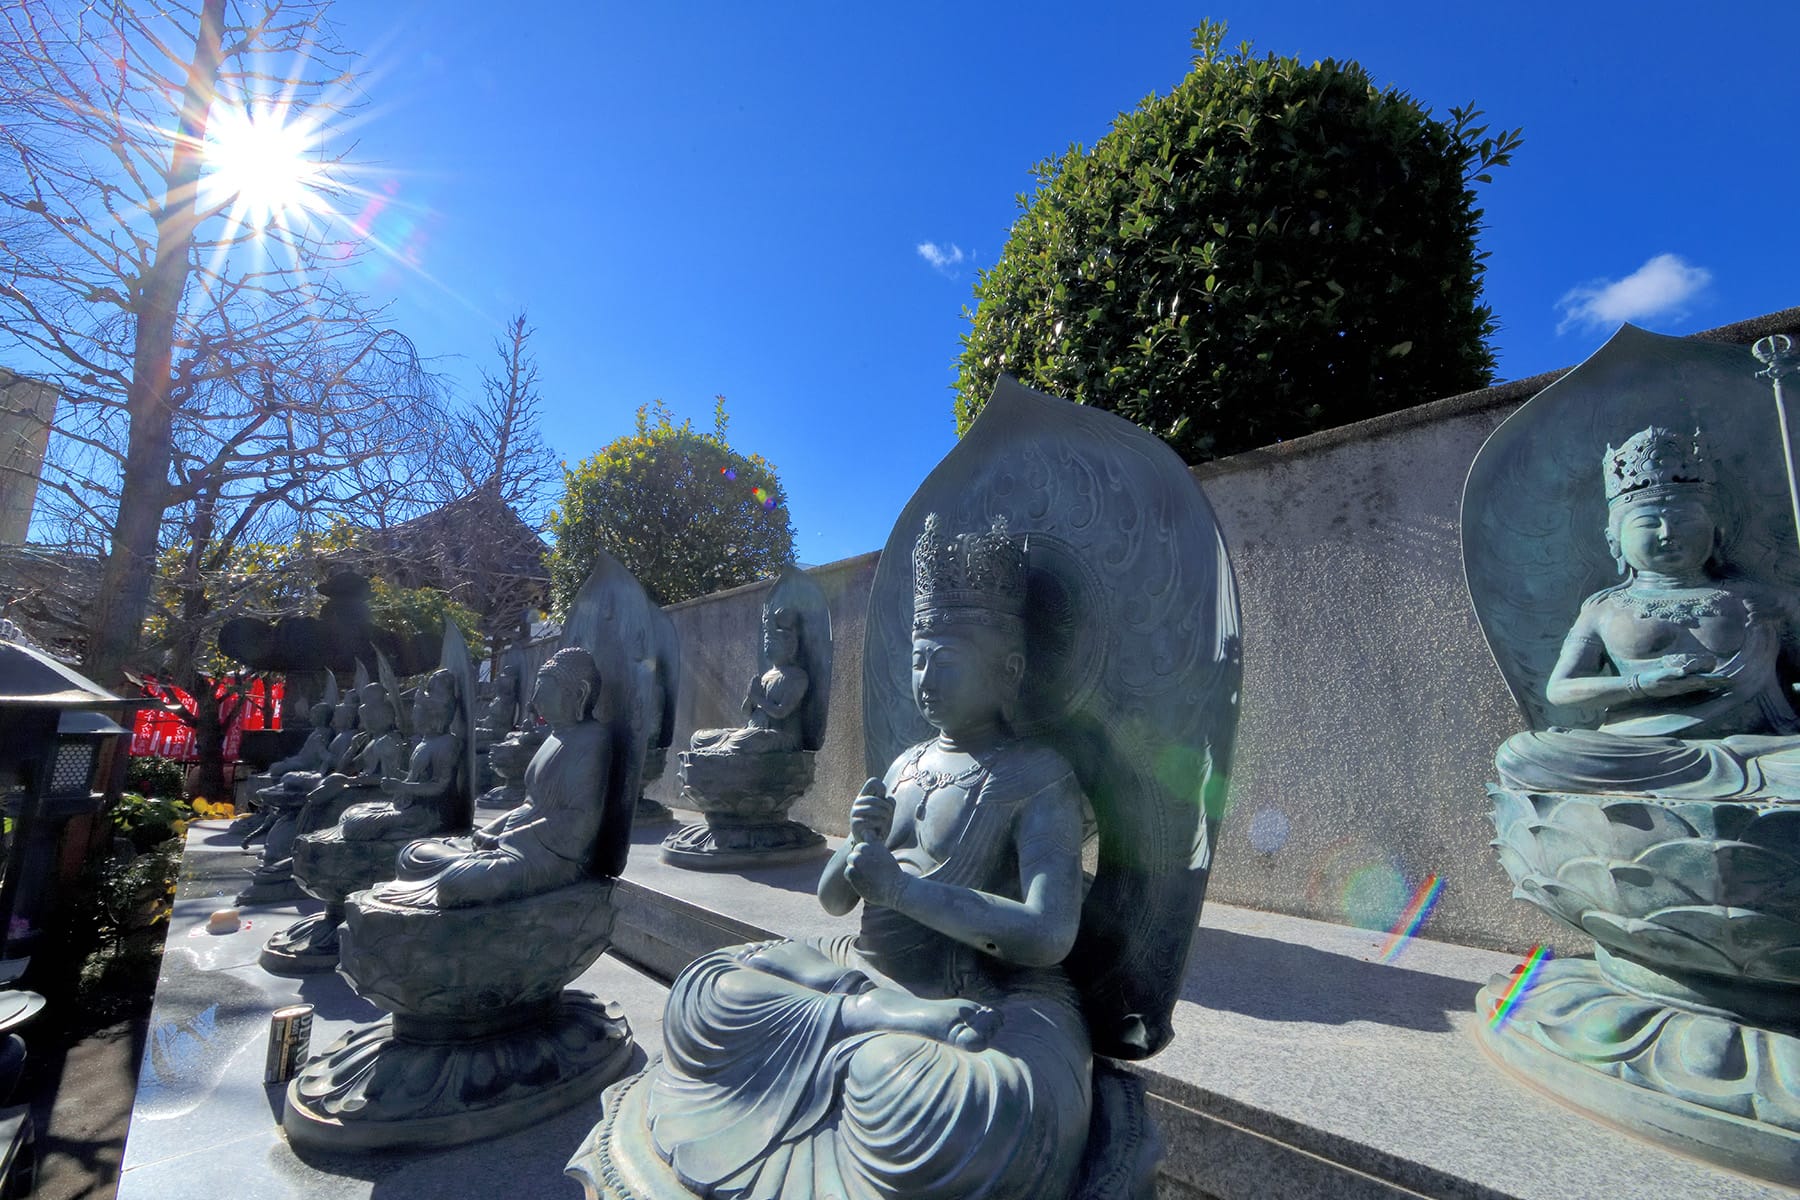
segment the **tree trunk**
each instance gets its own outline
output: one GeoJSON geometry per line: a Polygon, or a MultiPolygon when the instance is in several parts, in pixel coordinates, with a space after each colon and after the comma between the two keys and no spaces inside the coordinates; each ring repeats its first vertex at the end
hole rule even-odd
{"type": "Polygon", "coordinates": [[[128,391],[129,436],[115,528],[90,617],[85,667],[101,685],[116,685],[139,643],[151,596],[161,524],[168,497],[174,412],[170,399],[175,328],[187,279],[197,212],[201,152],[220,65],[224,0],[204,0],[194,55],[189,65],[179,127],[167,172],[155,256],[132,299],[136,317],[132,378],[128,391]]]}

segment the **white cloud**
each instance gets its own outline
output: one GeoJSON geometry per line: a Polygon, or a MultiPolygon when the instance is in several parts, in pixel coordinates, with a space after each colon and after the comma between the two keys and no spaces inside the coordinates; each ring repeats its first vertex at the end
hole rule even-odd
{"type": "Polygon", "coordinates": [[[924,241],[916,246],[916,253],[936,270],[947,275],[953,274],[953,268],[965,261],[968,257],[962,249],[953,243],[945,245],[924,241]]]}
{"type": "Polygon", "coordinates": [[[1577,327],[1607,330],[1623,322],[1681,315],[1684,304],[1711,282],[1711,273],[1706,268],[1691,265],[1678,255],[1666,253],[1653,256],[1634,272],[1618,280],[1599,280],[1571,289],[1556,303],[1563,316],[1557,327],[1558,335],[1577,327]]]}

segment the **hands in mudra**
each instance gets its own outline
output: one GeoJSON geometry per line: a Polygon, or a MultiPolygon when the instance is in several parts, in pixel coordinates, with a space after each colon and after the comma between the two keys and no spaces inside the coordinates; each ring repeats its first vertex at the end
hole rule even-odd
{"type": "Polygon", "coordinates": [[[894,907],[907,876],[885,843],[892,828],[895,804],[879,778],[870,778],[853,804],[850,816],[850,837],[852,844],[844,869],[844,877],[866,902],[884,907],[894,907]]]}
{"type": "Polygon", "coordinates": [[[1662,665],[1637,673],[1634,678],[1637,689],[1648,697],[1663,698],[1722,687],[1729,681],[1725,676],[1714,674],[1718,664],[1708,656],[1688,655],[1670,655],[1661,660],[1662,665]]]}

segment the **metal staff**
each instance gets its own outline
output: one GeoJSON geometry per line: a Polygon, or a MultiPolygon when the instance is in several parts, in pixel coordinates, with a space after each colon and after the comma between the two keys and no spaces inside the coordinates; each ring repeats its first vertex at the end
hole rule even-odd
{"type": "Polygon", "coordinates": [[[1796,352],[1793,339],[1786,334],[1774,334],[1758,340],[1752,347],[1752,354],[1765,368],[1756,374],[1771,381],[1782,439],[1789,485],[1790,501],[1795,521],[1796,534],[1800,537],[1800,460],[1796,456],[1795,439],[1783,396],[1782,378],[1800,369],[1800,353],[1796,352]]]}

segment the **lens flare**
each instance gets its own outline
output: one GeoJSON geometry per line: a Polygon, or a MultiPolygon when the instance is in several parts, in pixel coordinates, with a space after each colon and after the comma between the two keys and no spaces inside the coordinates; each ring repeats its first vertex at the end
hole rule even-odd
{"type": "Polygon", "coordinates": [[[1534,985],[1544,966],[1553,956],[1553,952],[1546,946],[1539,944],[1533,948],[1529,955],[1513,972],[1513,980],[1488,1017],[1489,1029],[1502,1028],[1518,1003],[1534,985]]]}
{"type": "Polygon", "coordinates": [[[1440,876],[1433,873],[1422,882],[1390,930],[1390,935],[1380,952],[1381,961],[1392,962],[1416,934],[1428,918],[1442,892],[1444,884],[1440,876]]]}
{"type": "Polygon", "coordinates": [[[220,104],[209,119],[203,155],[206,171],[202,179],[202,194],[209,204],[229,206],[234,221],[259,233],[273,225],[302,219],[325,206],[317,187],[323,183],[324,167],[313,157],[323,137],[318,126],[301,116],[291,120],[274,104],[236,106],[220,104]]]}

